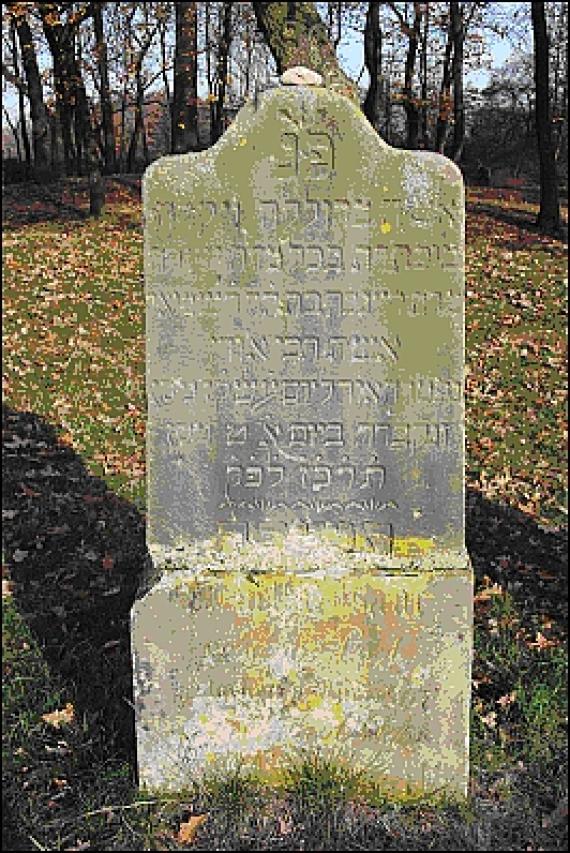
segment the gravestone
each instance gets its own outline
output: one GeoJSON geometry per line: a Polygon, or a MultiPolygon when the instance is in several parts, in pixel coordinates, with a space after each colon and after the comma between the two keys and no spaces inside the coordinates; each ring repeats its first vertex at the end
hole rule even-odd
{"type": "Polygon", "coordinates": [[[463,361],[464,357],[464,198],[460,171],[441,155],[392,149],[378,137],[355,104],[299,73],[244,107],[219,142],[206,152],[161,158],[145,171],[144,186],[148,423],[148,546],[159,581],[134,604],[132,624],[139,781],[148,788],[183,788],[202,775],[242,766],[278,783],[289,766],[308,754],[338,763],[388,793],[447,791],[464,795],[467,785],[472,576],[464,541],[463,361]]]}

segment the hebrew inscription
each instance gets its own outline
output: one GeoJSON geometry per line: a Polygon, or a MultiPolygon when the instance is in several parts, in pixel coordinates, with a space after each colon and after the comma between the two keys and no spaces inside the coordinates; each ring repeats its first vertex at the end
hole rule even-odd
{"type": "Polygon", "coordinates": [[[333,106],[333,95],[296,88],[263,95],[255,113],[255,131],[231,128],[215,151],[158,162],[146,172],[144,187],[149,429],[149,535],[154,542],[167,546],[233,529],[249,540],[300,525],[308,530],[326,527],[365,537],[369,547],[388,554],[405,537],[432,541],[435,546],[463,547],[463,200],[460,173],[441,156],[395,150],[355,132],[349,107],[333,106]]]}

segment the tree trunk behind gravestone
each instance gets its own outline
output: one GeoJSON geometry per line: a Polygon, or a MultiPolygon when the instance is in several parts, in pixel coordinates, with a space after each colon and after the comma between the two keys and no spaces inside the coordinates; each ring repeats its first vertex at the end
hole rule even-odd
{"type": "MultiPolygon", "coordinates": [[[[44,102],[42,84],[31,30],[25,14],[14,10],[15,24],[18,37],[27,86],[30,108],[30,116],[32,128],[32,142],[35,174],[40,177],[49,166],[49,152],[48,148],[49,124],[47,110],[44,102]]],[[[17,4],[11,3],[7,5],[11,11],[17,4]]]]}
{"type": "Polygon", "coordinates": [[[341,93],[358,103],[359,99],[356,85],[341,69],[328,36],[327,28],[315,8],[315,3],[253,2],[257,23],[276,62],[277,70],[280,75],[289,68],[299,65],[307,67],[322,75],[326,87],[341,93]]]}
{"type": "MultiPolygon", "coordinates": [[[[28,175],[30,171],[32,158],[31,153],[31,148],[27,128],[27,124],[25,106],[25,95],[23,86],[18,86],[18,109],[19,119],[18,123],[22,145],[24,150],[26,167],[28,175]]],[[[16,32],[16,22],[14,17],[10,17],[10,44],[13,64],[16,76],[21,80],[20,64],[18,50],[16,32]]]]}
{"type": "Polygon", "coordinates": [[[215,107],[213,99],[215,95],[214,90],[214,84],[212,70],[212,51],[211,35],[212,31],[211,26],[211,12],[210,5],[206,3],[204,14],[205,42],[206,58],[206,75],[208,91],[209,113],[209,135],[208,142],[212,145],[213,137],[213,130],[215,122],[215,107]]]}
{"type": "Polygon", "coordinates": [[[420,67],[421,77],[421,144],[424,149],[428,148],[429,141],[428,136],[428,53],[429,31],[429,4],[426,2],[424,14],[424,24],[421,45],[420,67]]]}
{"type": "Polygon", "coordinates": [[[450,156],[454,162],[459,163],[463,153],[465,133],[464,93],[463,80],[464,50],[464,41],[465,37],[463,15],[463,8],[459,2],[451,2],[450,7],[452,38],[453,42],[453,55],[452,66],[454,119],[452,148],[450,156]]]}
{"type": "Polygon", "coordinates": [[[136,158],[139,138],[143,129],[144,92],[140,73],[137,69],[136,75],[136,96],[134,110],[135,120],[127,154],[127,172],[134,173],[136,166],[136,158]]]}
{"type": "Polygon", "coordinates": [[[87,173],[89,196],[89,215],[96,217],[101,215],[104,206],[105,186],[101,173],[101,169],[94,130],[91,124],[90,109],[84,85],[80,75],[79,65],[76,69],[76,110],[78,134],[81,139],[81,148],[82,156],[81,171],[87,173]]]}
{"type": "Polygon", "coordinates": [[[176,28],[176,39],[174,65],[174,86],[172,106],[171,139],[171,153],[185,153],[198,147],[198,110],[197,106],[198,96],[197,90],[198,80],[197,8],[197,2],[175,2],[176,28]]]}
{"type": "Polygon", "coordinates": [[[212,143],[216,142],[224,132],[224,107],[228,67],[228,60],[231,41],[231,27],[232,3],[225,1],[219,12],[221,37],[219,42],[216,74],[217,84],[217,99],[214,103],[212,130],[212,143]]]}
{"type": "Polygon", "coordinates": [[[61,131],[64,167],[66,176],[74,175],[76,159],[76,150],[73,137],[73,109],[70,99],[70,84],[63,60],[58,56],[54,56],[54,79],[56,94],[56,107],[58,115],[58,120],[61,131]]]}
{"type": "Polygon", "coordinates": [[[440,90],[437,121],[436,126],[435,151],[443,155],[447,136],[451,103],[451,69],[453,46],[453,38],[451,20],[450,16],[448,27],[448,33],[443,65],[441,85],[440,90]]]}
{"type": "Polygon", "coordinates": [[[380,27],[379,7],[380,3],[375,0],[371,0],[368,5],[364,35],[364,57],[370,80],[366,97],[363,106],[363,111],[371,125],[379,133],[381,114],[381,95],[382,33],[380,27]]]}
{"type": "Polygon", "coordinates": [[[422,11],[419,3],[414,3],[414,20],[413,27],[408,28],[408,48],[405,65],[404,86],[404,107],[406,115],[406,147],[411,150],[418,149],[420,120],[418,105],[413,90],[413,81],[420,31],[422,11]]]}
{"type": "Polygon", "coordinates": [[[85,15],[75,20],[73,24],[61,21],[59,10],[52,7],[56,4],[44,3],[36,4],[42,20],[43,29],[53,61],[54,86],[56,95],[56,104],[62,137],[65,172],[68,176],[79,170],[77,142],[74,138],[73,126],[76,109],[76,91],[75,30],[79,21],[84,19],[85,15]]]}
{"type": "Polygon", "coordinates": [[[51,169],[54,174],[58,173],[60,165],[60,158],[62,149],[61,136],[56,111],[54,110],[48,114],[49,126],[50,152],[50,159],[49,161],[51,169]]]}
{"type": "Polygon", "coordinates": [[[93,217],[99,217],[103,211],[105,196],[105,183],[101,174],[100,165],[90,152],[91,162],[88,171],[89,203],[89,214],[93,217]]]}
{"type": "Polygon", "coordinates": [[[113,122],[113,112],[109,84],[107,47],[104,35],[103,14],[106,3],[94,3],[93,8],[93,18],[96,46],[96,52],[99,75],[101,110],[101,118],[103,142],[104,171],[108,174],[114,173],[116,169],[116,161],[113,122]]]}
{"type": "Polygon", "coordinates": [[[551,124],[549,87],[549,43],[545,19],[544,4],[540,2],[531,2],[534,42],[534,59],[536,94],[536,120],[540,165],[540,209],[538,217],[538,224],[545,233],[556,234],[560,228],[560,213],[556,163],[551,124]]]}

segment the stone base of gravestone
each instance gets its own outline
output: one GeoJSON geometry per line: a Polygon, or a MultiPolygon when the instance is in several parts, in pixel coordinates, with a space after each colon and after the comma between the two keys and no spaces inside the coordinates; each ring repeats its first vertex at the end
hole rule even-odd
{"type": "Polygon", "coordinates": [[[203,777],[237,768],[253,770],[263,781],[279,785],[289,769],[309,754],[359,774],[362,785],[396,796],[438,792],[465,795],[468,776],[468,732],[472,635],[472,572],[460,554],[447,555],[446,565],[437,561],[414,570],[395,557],[382,568],[374,568],[374,554],[344,552],[341,560],[335,547],[308,537],[303,547],[279,549],[292,558],[276,571],[264,571],[263,561],[275,559],[275,553],[256,545],[254,571],[245,568],[253,559],[245,548],[203,563],[202,569],[166,571],[158,585],[136,604],[132,615],[139,772],[141,785],[150,789],[182,790],[203,777]]]}

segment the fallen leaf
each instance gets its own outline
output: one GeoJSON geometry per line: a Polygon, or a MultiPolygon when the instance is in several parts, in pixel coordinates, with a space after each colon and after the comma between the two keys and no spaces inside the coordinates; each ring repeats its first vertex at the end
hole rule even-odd
{"type": "Polygon", "coordinates": [[[506,707],[515,702],[516,698],[516,691],[512,691],[511,693],[503,695],[497,700],[496,704],[502,707],[506,707]]]}
{"type": "Polygon", "coordinates": [[[496,716],[497,718],[496,712],[492,711],[487,716],[481,716],[481,720],[483,724],[490,728],[494,729],[496,726],[496,716]]]}
{"type": "Polygon", "coordinates": [[[20,483],[20,487],[22,492],[28,497],[40,497],[41,493],[30,488],[24,483],[20,483]]]}
{"type": "Polygon", "coordinates": [[[559,645],[559,642],[556,640],[550,640],[541,633],[542,632],[537,632],[536,637],[536,641],[527,643],[529,648],[537,648],[541,650],[559,645]]]}
{"type": "Polygon", "coordinates": [[[499,596],[504,595],[504,591],[499,584],[494,584],[493,586],[484,588],[477,593],[474,598],[474,602],[478,602],[490,600],[494,596],[499,596]]]}
{"type": "Polygon", "coordinates": [[[180,824],[179,830],[177,838],[180,843],[187,844],[192,844],[194,841],[198,830],[201,825],[204,824],[208,817],[207,813],[190,817],[188,821],[180,824]]]}
{"type": "Polygon", "coordinates": [[[64,432],[59,435],[58,439],[60,443],[66,446],[73,446],[73,435],[68,432],[64,432]]]}
{"type": "Polygon", "coordinates": [[[55,728],[59,728],[64,724],[68,725],[72,723],[74,718],[74,708],[71,703],[67,703],[64,709],[42,715],[42,719],[47,723],[55,728]]]}
{"type": "Polygon", "coordinates": [[[7,579],[2,579],[2,598],[8,598],[13,595],[14,587],[14,583],[7,579]]]}
{"type": "Polygon", "coordinates": [[[18,563],[23,561],[28,555],[29,552],[24,550],[16,549],[13,554],[13,560],[18,563]]]}
{"type": "Polygon", "coordinates": [[[293,822],[290,816],[286,817],[279,817],[278,823],[279,825],[279,834],[282,836],[286,836],[291,834],[293,830],[293,822]]]}

